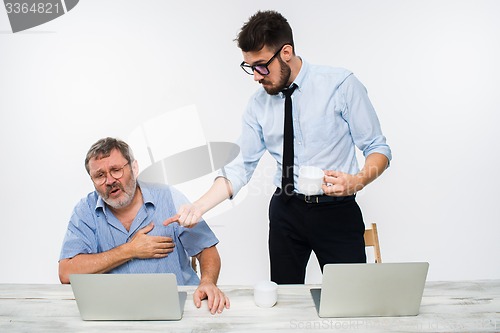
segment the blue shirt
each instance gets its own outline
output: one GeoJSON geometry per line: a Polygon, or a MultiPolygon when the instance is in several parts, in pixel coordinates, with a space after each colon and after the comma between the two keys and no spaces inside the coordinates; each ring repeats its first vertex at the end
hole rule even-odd
{"type": "Polygon", "coordinates": [[[113,269],[108,273],[175,273],[178,285],[195,285],[199,283],[199,278],[192,268],[189,257],[198,254],[204,249],[217,244],[218,240],[204,220],[192,228],[183,228],[177,222],[166,226],[162,224],[164,220],[176,214],[178,207],[189,201],[179,191],[166,185],[139,183],[144,202],[128,232],[123,226],[121,222],[116,218],[96,191],[90,193],[77,204],[73,211],[63,243],[60,259],[71,258],[79,254],[90,254],[104,252],[130,241],[137,231],[154,221],[154,227],[147,235],[172,237],[175,244],[174,251],[164,258],[138,259],[131,260],[113,269]]]}
{"type": "MultiPolygon", "coordinates": [[[[303,61],[301,69],[294,82],[298,87],[292,95],[294,136],[294,172],[295,188],[297,188],[298,171],[301,166],[309,165],[319,167],[324,170],[335,170],[351,174],[360,172],[356,157],[356,147],[360,149],[365,157],[373,153],[381,153],[391,160],[391,151],[382,132],[376,112],[369,99],[365,88],[352,72],[345,69],[313,65],[303,61]]],[[[234,195],[249,181],[262,155],[267,150],[276,161],[277,168],[273,182],[277,187],[281,187],[284,114],[284,94],[269,95],[262,87],[252,96],[244,113],[242,133],[238,141],[240,148],[240,155],[222,170],[222,175],[231,181],[234,195]]]]}

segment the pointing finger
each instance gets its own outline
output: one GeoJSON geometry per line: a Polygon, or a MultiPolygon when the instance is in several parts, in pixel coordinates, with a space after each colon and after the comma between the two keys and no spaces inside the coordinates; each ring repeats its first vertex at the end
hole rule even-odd
{"type": "Polygon", "coordinates": [[[166,226],[172,223],[177,222],[179,221],[180,215],[178,214],[175,215],[167,219],[163,222],[163,225],[166,226]]]}

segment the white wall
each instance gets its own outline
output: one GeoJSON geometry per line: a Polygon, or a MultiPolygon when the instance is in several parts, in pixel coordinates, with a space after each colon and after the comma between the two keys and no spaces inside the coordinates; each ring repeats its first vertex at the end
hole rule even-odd
{"type": "MultiPolygon", "coordinates": [[[[498,16],[500,5],[497,1],[418,0],[298,1],[176,1],[82,0],[72,11],[56,20],[24,32],[12,34],[5,11],[0,8],[0,150],[3,156],[0,169],[3,184],[1,193],[0,283],[58,283],[57,262],[61,244],[72,208],[93,187],[83,167],[84,155],[91,144],[103,136],[127,137],[138,123],[191,103],[197,105],[207,138],[211,141],[234,141],[239,134],[240,118],[249,96],[258,87],[238,66],[243,57],[233,40],[244,21],[258,9],[276,9],[286,16],[294,29],[297,53],[309,62],[346,67],[352,70],[367,87],[394,155],[390,170],[358,195],[366,222],[378,222],[383,258],[386,262],[426,260],[430,262],[429,280],[491,279],[500,277],[498,235],[500,231],[499,180],[496,176],[498,133],[497,127],[500,120],[500,23],[498,16]]],[[[219,247],[223,262],[220,284],[252,283],[268,277],[267,236],[267,208],[273,163],[266,155],[249,186],[246,199],[234,208],[210,220],[221,241],[219,247]]],[[[308,282],[319,282],[318,267],[314,263],[309,269],[308,282]]]]}

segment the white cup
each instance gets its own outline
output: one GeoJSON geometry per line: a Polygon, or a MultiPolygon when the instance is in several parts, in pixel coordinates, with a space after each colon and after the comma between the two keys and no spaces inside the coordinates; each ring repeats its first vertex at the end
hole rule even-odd
{"type": "Polygon", "coordinates": [[[269,281],[261,281],[254,286],[254,301],[257,306],[262,307],[268,308],[272,307],[276,304],[278,296],[277,289],[278,291],[278,286],[275,282],[269,281]]]}
{"type": "Polygon", "coordinates": [[[317,167],[311,166],[304,166],[299,169],[298,188],[299,192],[305,195],[316,195],[323,194],[322,187],[324,178],[324,174],[323,170],[317,167]]]}

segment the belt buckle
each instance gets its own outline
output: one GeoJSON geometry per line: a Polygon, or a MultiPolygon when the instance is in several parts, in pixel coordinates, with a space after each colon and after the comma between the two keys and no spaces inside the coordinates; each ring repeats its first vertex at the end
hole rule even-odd
{"type": "Polygon", "coordinates": [[[319,201],[318,196],[311,196],[305,195],[304,197],[304,201],[309,204],[314,203],[319,203],[319,201]],[[315,199],[315,201],[310,199],[313,198],[315,199]]]}

